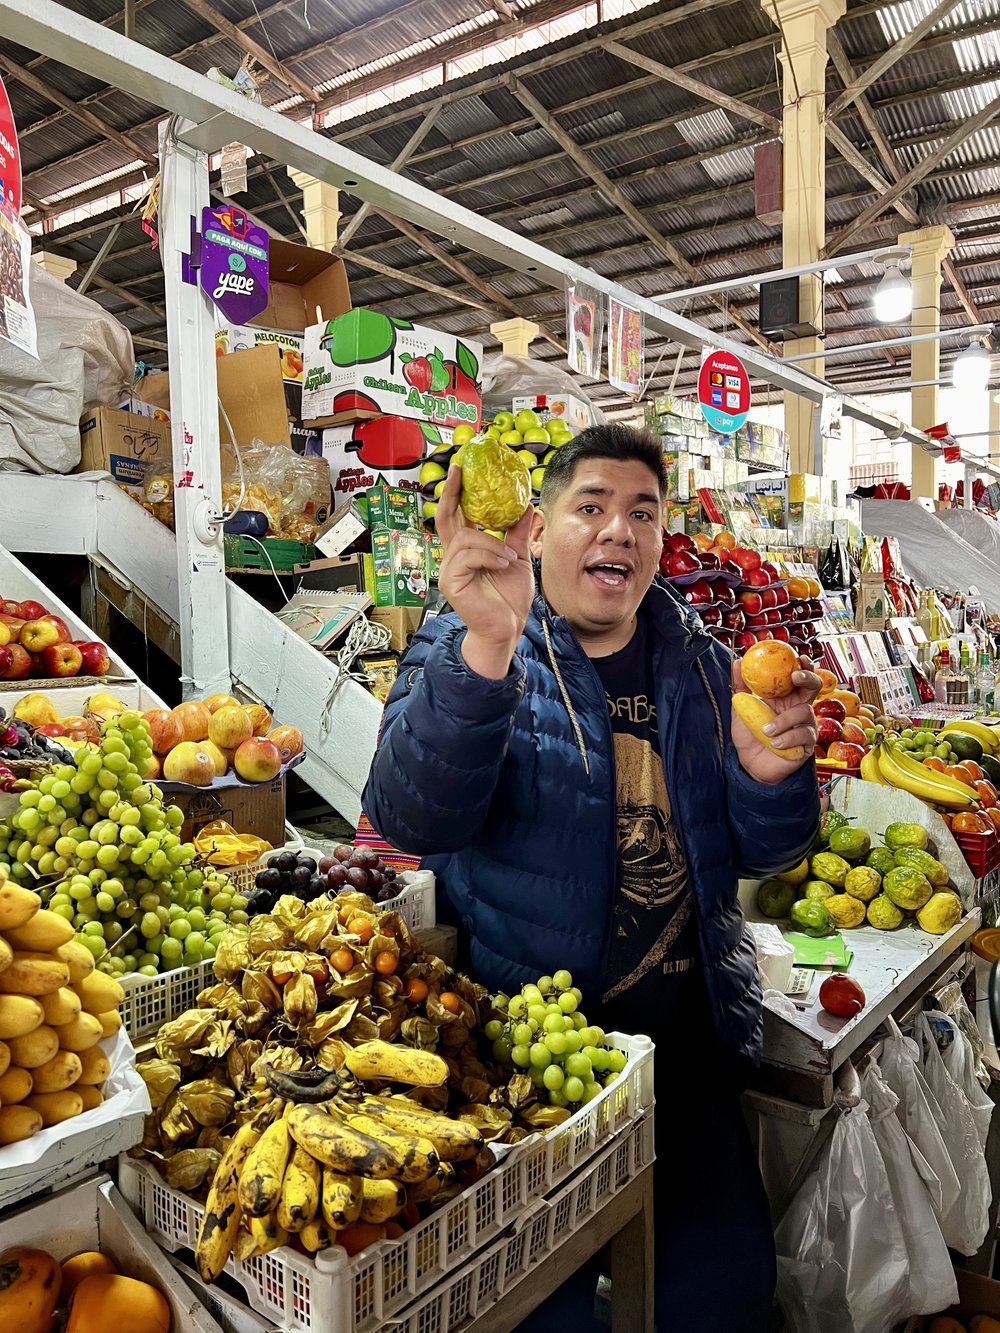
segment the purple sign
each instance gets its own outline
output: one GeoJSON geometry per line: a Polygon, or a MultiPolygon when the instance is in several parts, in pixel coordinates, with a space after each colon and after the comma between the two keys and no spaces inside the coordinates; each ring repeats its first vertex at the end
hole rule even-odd
{"type": "Polygon", "coordinates": [[[269,273],[269,235],[264,229],[252,223],[243,211],[232,205],[203,209],[200,274],[201,287],[231,324],[246,324],[266,308],[268,301],[269,273]]]}

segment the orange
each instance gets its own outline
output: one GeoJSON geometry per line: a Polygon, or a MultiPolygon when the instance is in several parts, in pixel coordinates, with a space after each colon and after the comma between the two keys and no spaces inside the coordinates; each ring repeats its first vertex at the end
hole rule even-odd
{"type": "Polygon", "coordinates": [[[975,781],[974,786],[977,793],[984,808],[989,809],[996,807],[998,803],[997,796],[997,790],[994,785],[987,780],[980,779],[975,781]]]}
{"type": "Polygon", "coordinates": [[[763,700],[788,696],[794,688],[792,677],[793,673],[802,669],[797,653],[790,645],[776,640],[763,640],[751,646],[741,660],[742,677],[747,688],[763,700]]]}
{"type": "Polygon", "coordinates": [[[931,756],[922,761],[925,766],[939,773],[945,773],[947,768],[943,760],[935,756],[931,756]]]}
{"type": "Polygon", "coordinates": [[[722,548],[728,550],[735,548],[736,544],[736,539],[734,535],[727,530],[717,533],[714,539],[716,547],[722,548]]]}
{"type": "Polygon", "coordinates": [[[787,581],[787,589],[790,598],[796,600],[806,600],[809,596],[809,587],[808,580],[802,577],[794,576],[787,581]]]}

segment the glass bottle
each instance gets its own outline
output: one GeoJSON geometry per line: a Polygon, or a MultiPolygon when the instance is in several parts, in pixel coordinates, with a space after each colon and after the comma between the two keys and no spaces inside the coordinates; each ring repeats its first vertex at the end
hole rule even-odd
{"type": "Polygon", "coordinates": [[[966,640],[960,643],[960,654],[959,675],[965,679],[968,699],[971,703],[974,697],[974,670],[971,660],[970,646],[966,640]]]}
{"type": "Polygon", "coordinates": [[[920,593],[919,604],[916,618],[917,622],[923,631],[928,641],[933,640],[933,616],[930,605],[930,590],[925,590],[920,593]]]}
{"type": "Polygon", "coordinates": [[[979,666],[976,675],[975,703],[987,714],[992,713],[994,706],[996,674],[990,660],[989,653],[985,649],[981,651],[979,666]]]}
{"type": "Polygon", "coordinates": [[[940,648],[940,660],[935,674],[934,683],[935,701],[945,704],[955,702],[955,696],[958,677],[951,665],[951,657],[949,648],[947,644],[942,644],[940,648]]]}

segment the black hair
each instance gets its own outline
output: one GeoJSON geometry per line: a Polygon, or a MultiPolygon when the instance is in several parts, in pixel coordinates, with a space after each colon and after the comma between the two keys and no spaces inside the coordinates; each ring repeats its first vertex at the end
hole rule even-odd
{"type": "Polygon", "coordinates": [[[637,461],[648,467],[656,479],[661,500],[665,498],[667,487],[667,475],[662,451],[658,440],[646,429],[641,430],[615,423],[587,427],[557,450],[546,467],[540,499],[541,507],[555,500],[571,481],[578,463],[593,459],[607,459],[617,461],[637,461]]]}

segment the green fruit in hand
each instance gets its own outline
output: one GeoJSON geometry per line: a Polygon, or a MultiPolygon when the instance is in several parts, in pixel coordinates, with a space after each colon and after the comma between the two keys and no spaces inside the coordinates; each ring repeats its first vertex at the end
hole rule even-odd
{"type": "Polygon", "coordinates": [[[894,856],[895,866],[912,868],[924,874],[934,888],[942,888],[948,885],[950,876],[946,867],[939,861],[928,853],[912,847],[903,847],[895,851],[894,856]]]}
{"type": "Polygon", "coordinates": [[[792,905],[796,901],[797,893],[795,887],[777,878],[770,878],[762,883],[757,890],[756,901],[757,908],[763,915],[773,918],[783,918],[788,916],[792,905]]]}
{"type": "Polygon", "coordinates": [[[865,865],[874,869],[882,876],[895,868],[896,864],[893,851],[886,847],[873,848],[866,858],[865,865]]]}
{"type": "Polygon", "coordinates": [[[917,824],[906,822],[894,822],[887,827],[884,835],[885,845],[894,851],[901,847],[914,847],[920,850],[925,850],[928,842],[928,835],[926,829],[917,824]]]}
{"type": "Polygon", "coordinates": [[[844,887],[847,894],[863,902],[870,902],[879,892],[883,881],[878,871],[868,866],[859,866],[852,869],[846,877],[844,887]]]}
{"type": "Polygon", "coordinates": [[[867,905],[867,919],[872,926],[881,930],[893,930],[899,927],[904,919],[903,912],[884,894],[880,894],[867,905]]]}
{"type": "Polygon", "coordinates": [[[802,891],[802,897],[810,901],[824,902],[828,898],[835,895],[837,891],[833,885],[821,880],[808,880],[802,891]]]}
{"type": "Polygon", "coordinates": [[[917,914],[917,923],[928,934],[943,935],[960,921],[962,914],[962,904],[957,895],[950,892],[935,892],[917,914]]]}
{"type": "Polygon", "coordinates": [[[801,899],[792,904],[789,914],[792,924],[804,933],[813,937],[821,937],[831,934],[834,929],[834,923],[824,903],[805,899],[801,899]]]}
{"type": "Polygon", "coordinates": [[[923,873],[910,867],[898,867],[885,876],[882,884],[883,892],[900,908],[907,911],[916,911],[924,906],[932,896],[933,890],[931,883],[923,873]]]}
{"type": "Polygon", "coordinates": [[[829,810],[822,817],[818,838],[819,845],[824,847],[828,844],[830,836],[835,829],[846,826],[849,822],[845,816],[836,810],[829,810]]]}
{"type": "Polygon", "coordinates": [[[531,499],[531,484],[529,471],[510,449],[492,439],[476,439],[463,446],[461,457],[462,481],[461,506],[467,521],[494,532],[504,532],[515,526],[524,513],[531,499]]]}
{"type": "Polygon", "coordinates": [[[812,859],[810,865],[810,871],[813,878],[824,880],[838,887],[843,887],[847,875],[852,867],[844,858],[832,852],[818,852],[812,859]]]}
{"type": "Polygon", "coordinates": [[[837,828],[831,832],[828,845],[830,852],[839,854],[846,859],[854,861],[863,859],[868,853],[871,847],[871,839],[865,830],[848,826],[837,828]]]}

